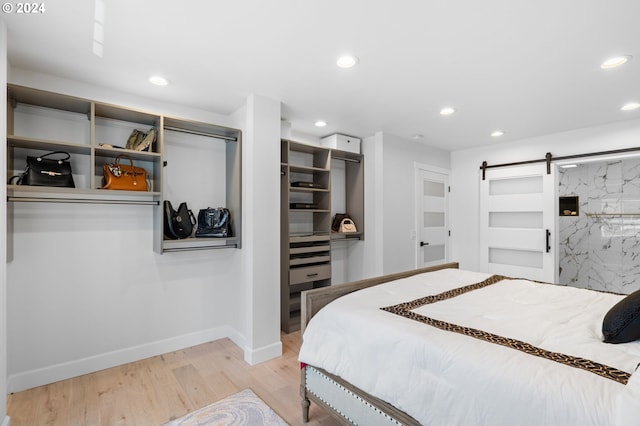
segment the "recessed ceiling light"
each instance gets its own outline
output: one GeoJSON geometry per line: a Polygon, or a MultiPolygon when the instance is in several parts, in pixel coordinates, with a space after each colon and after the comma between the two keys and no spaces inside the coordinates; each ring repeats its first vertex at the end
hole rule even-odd
{"type": "Polygon", "coordinates": [[[416,140],[424,138],[424,135],[420,134],[413,134],[411,137],[411,138],[416,140]]]}
{"type": "Polygon", "coordinates": [[[337,66],[341,68],[349,68],[353,67],[358,64],[359,61],[357,57],[350,55],[344,55],[340,57],[339,57],[336,63],[337,66]]]}
{"type": "Polygon", "coordinates": [[[161,76],[157,75],[150,76],[148,81],[153,84],[159,86],[164,86],[168,85],[168,80],[165,78],[161,76]]]}
{"type": "Polygon", "coordinates": [[[640,103],[635,102],[631,102],[626,104],[621,107],[621,110],[625,111],[629,111],[634,110],[640,108],[640,103]]]}
{"type": "Polygon", "coordinates": [[[440,114],[443,115],[450,115],[454,113],[455,111],[455,109],[451,107],[445,107],[440,110],[440,114]]]}
{"type": "Polygon", "coordinates": [[[493,137],[499,137],[505,134],[503,133],[505,132],[498,130],[497,130],[491,133],[492,138],[493,137]]]}
{"type": "Polygon", "coordinates": [[[315,126],[318,127],[325,127],[327,124],[328,123],[322,120],[319,120],[315,122],[315,126]]]}
{"type": "Polygon", "coordinates": [[[618,56],[610,58],[604,61],[600,66],[603,69],[610,69],[618,67],[624,64],[633,57],[630,55],[620,55],[622,56],[618,56]]]}

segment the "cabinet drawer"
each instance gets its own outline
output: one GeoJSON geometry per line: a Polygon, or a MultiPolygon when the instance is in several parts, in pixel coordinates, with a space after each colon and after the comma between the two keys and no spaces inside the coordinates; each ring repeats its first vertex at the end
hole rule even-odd
{"type": "Polygon", "coordinates": [[[297,284],[305,282],[327,279],[331,278],[331,268],[330,264],[326,264],[322,265],[318,265],[314,266],[291,269],[289,278],[290,285],[297,284]]]}
{"type": "Polygon", "coordinates": [[[290,248],[290,255],[296,255],[312,253],[327,251],[330,251],[331,247],[327,244],[328,245],[309,245],[301,247],[294,247],[290,248]]]}

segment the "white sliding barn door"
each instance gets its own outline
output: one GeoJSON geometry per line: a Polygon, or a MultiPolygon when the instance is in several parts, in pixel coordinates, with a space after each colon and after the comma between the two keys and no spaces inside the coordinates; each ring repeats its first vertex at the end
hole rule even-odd
{"type": "Polygon", "coordinates": [[[547,174],[547,167],[546,163],[532,165],[502,168],[487,169],[485,179],[480,181],[480,269],[485,272],[548,282],[555,282],[555,246],[553,242],[555,238],[555,168],[551,167],[551,174],[547,174]]]}

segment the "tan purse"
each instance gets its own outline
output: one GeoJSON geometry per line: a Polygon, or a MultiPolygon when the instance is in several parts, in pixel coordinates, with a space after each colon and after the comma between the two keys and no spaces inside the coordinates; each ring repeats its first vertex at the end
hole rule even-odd
{"type": "Polygon", "coordinates": [[[134,166],[133,160],[126,154],[118,155],[114,164],[103,164],[104,185],[101,189],[140,191],[148,191],[149,187],[147,180],[147,171],[143,168],[134,166]],[[124,165],[120,163],[121,158],[129,159],[130,165],[124,165]]]}
{"type": "Polygon", "coordinates": [[[340,224],[339,232],[344,233],[353,233],[357,232],[357,230],[355,225],[353,221],[349,218],[343,218],[340,224]]]}

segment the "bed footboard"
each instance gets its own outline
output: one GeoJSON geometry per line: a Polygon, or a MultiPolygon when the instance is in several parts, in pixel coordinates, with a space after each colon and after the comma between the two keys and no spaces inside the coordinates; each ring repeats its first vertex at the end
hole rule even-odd
{"type": "Polygon", "coordinates": [[[311,401],[317,404],[343,424],[348,425],[358,424],[362,425],[407,426],[420,425],[415,419],[387,403],[370,395],[337,377],[332,375],[317,367],[307,365],[302,368],[301,389],[303,422],[307,424],[309,407],[311,401]]]}
{"type": "MultiPolygon", "coordinates": [[[[302,421],[307,424],[310,404],[311,400],[345,425],[358,424],[393,425],[420,425],[417,421],[402,411],[379,399],[368,394],[338,377],[334,376],[319,368],[307,365],[301,369],[302,421]]],[[[422,268],[328,287],[310,290],[302,292],[302,304],[301,333],[303,334],[309,320],[323,307],[332,301],[342,296],[361,289],[427,272],[451,268],[458,269],[458,263],[448,263],[435,266],[422,268]]]]}

